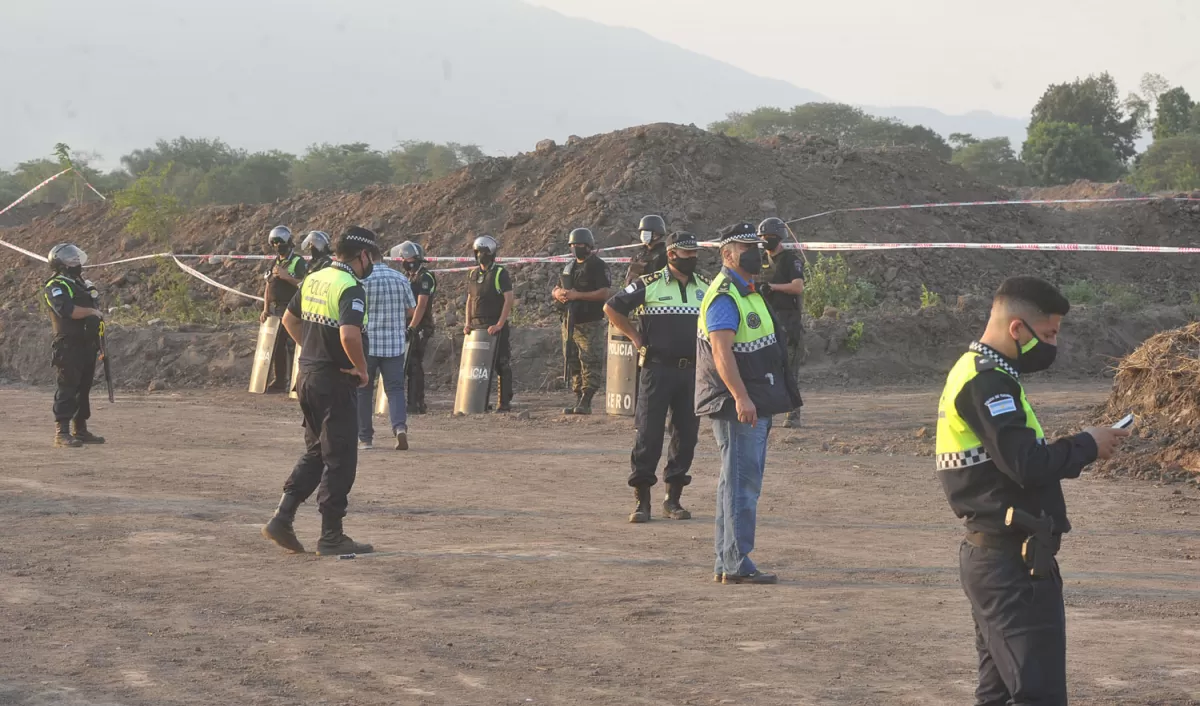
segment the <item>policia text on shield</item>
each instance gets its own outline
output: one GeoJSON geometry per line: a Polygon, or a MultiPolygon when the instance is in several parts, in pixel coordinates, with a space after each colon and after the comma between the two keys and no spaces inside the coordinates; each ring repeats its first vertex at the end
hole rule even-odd
{"type": "Polygon", "coordinates": [[[952,510],[965,521],[967,533],[959,551],[960,579],[973,613],[979,670],[976,704],[1067,704],[1065,617],[1061,576],[1054,558],[1064,534],[1071,530],[1060,481],[1078,477],[1082,469],[1093,461],[1110,457],[1128,429],[1092,428],[1047,444],[1040,423],[1022,388],[1022,376],[1047,369],[1055,360],[1060,323],[1069,310],[1069,303],[1053,285],[1031,276],[1006,279],[995,296],[987,329],[950,371],[937,411],[936,470],[952,510]]]}

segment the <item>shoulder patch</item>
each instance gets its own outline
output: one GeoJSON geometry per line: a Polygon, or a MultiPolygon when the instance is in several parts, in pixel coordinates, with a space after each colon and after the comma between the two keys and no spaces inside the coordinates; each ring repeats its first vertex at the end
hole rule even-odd
{"type": "Polygon", "coordinates": [[[643,275],[639,278],[647,285],[652,283],[661,279],[663,274],[661,270],[654,272],[649,274],[643,275]]]}
{"type": "Polygon", "coordinates": [[[1005,414],[1012,413],[1017,411],[1016,403],[1012,395],[1006,394],[992,396],[984,403],[989,410],[990,416],[995,417],[1005,414]]]}
{"type": "Polygon", "coordinates": [[[628,294],[634,294],[637,290],[637,283],[632,283],[625,287],[624,291],[628,294]]]}
{"type": "Polygon", "coordinates": [[[726,294],[729,292],[732,285],[732,281],[730,279],[726,279],[720,283],[717,288],[717,292],[720,293],[726,294]]]}
{"type": "Polygon", "coordinates": [[[983,372],[989,370],[996,369],[998,366],[997,362],[989,356],[981,355],[977,354],[975,364],[976,372],[983,372]]]}
{"type": "Polygon", "coordinates": [[[51,296],[55,297],[60,296],[64,293],[62,289],[58,287],[54,287],[51,291],[51,296]]]}
{"type": "Polygon", "coordinates": [[[746,319],[748,326],[752,329],[756,329],[760,327],[762,323],[761,319],[756,312],[751,312],[747,315],[746,319]]]}
{"type": "Polygon", "coordinates": [[[359,299],[354,299],[351,303],[351,308],[355,311],[360,312],[364,312],[365,308],[365,304],[363,300],[359,299]]]}

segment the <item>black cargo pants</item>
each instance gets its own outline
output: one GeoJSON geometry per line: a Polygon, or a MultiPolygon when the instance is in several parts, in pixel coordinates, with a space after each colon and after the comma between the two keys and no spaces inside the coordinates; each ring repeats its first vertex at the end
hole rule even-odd
{"type": "MultiPolygon", "coordinates": [[[[268,381],[268,388],[279,391],[285,391],[291,389],[289,385],[293,362],[295,344],[281,322],[275,343],[268,381]]],[[[278,316],[282,319],[286,309],[286,304],[273,304],[270,310],[271,315],[278,316]]]]}
{"type": "Polygon", "coordinates": [[[425,353],[428,343],[434,336],[434,329],[429,327],[413,330],[406,361],[407,373],[407,405],[409,413],[423,413],[427,410],[425,398],[425,372],[423,362],[425,353]]]}
{"type": "Polygon", "coordinates": [[[1061,576],[1055,561],[1052,575],[1041,580],[1032,578],[1017,549],[980,548],[964,541],[960,548],[960,575],[962,586],[971,604],[975,625],[979,680],[975,706],[1067,706],[1065,657],[1066,650],[1065,615],[1061,576]]]}
{"type": "Polygon", "coordinates": [[[695,413],[695,366],[691,361],[680,367],[679,363],[649,362],[641,369],[638,382],[639,388],[635,411],[636,438],[631,457],[631,474],[627,483],[633,487],[651,487],[657,482],[656,469],[661,456],[668,411],[671,415],[671,439],[663,480],[668,484],[688,485],[692,481],[689,474],[698,437],[699,419],[695,413]]]}
{"type": "Polygon", "coordinates": [[[82,340],[59,338],[52,343],[52,364],[56,371],[56,390],[52,409],[56,422],[65,423],[73,420],[86,422],[90,417],[90,391],[94,382],[98,350],[97,346],[82,340]]]}
{"type": "Polygon", "coordinates": [[[345,517],[349,493],[356,477],[358,428],[356,379],[339,372],[300,372],[298,394],[304,421],[306,452],[302,455],[284,486],[284,492],[304,502],[316,491],[318,507],[322,515],[337,518],[345,517]]]}

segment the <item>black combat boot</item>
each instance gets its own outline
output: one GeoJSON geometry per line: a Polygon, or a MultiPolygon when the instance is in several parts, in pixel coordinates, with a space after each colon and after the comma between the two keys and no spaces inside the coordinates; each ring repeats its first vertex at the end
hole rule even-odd
{"type": "Polygon", "coordinates": [[[681,506],[680,501],[684,485],[677,483],[672,483],[667,486],[668,493],[663,504],[663,508],[666,518],[678,520],[686,520],[691,518],[690,512],[681,506]]]}
{"type": "Polygon", "coordinates": [[[273,517],[262,529],[263,536],[291,553],[305,553],[305,550],[294,532],[293,524],[296,512],[302,502],[295,496],[284,493],[273,517]]]}
{"type": "Polygon", "coordinates": [[[583,393],[577,391],[575,394],[575,403],[567,406],[563,410],[563,414],[571,415],[577,413],[577,410],[583,397],[583,393]]]}
{"type": "Polygon", "coordinates": [[[73,436],[69,432],[69,426],[68,422],[56,422],[56,432],[54,438],[54,446],[57,448],[75,448],[83,446],[83,442],[73,436]]]}
{"type": "Polygon", "coordinates": [[[98,436],[88,431],[86,421],[82,420],[75,420],[73,423],[73,430],[72,435],[83,444],[101,444],[105,443],[104,437],[98,436]]]}
{"type": "Polygon", "coordinates": [[[802,428],[801,415],[801,411],[798,409],[787,413],[784,423],[784,428],[802,428]]]}
{"type": "Polygon", "coordinates": [[[318,543],[317,554],[321,556],[336,556],[352,554],[364,554],[373,552],[373,545],[356,542],[343,532],[343,519],[322,515],[322,532],[318,543]]]}
{"type": "Polygon", "coordinates": [[[588,389],[583,392],[579,402],[574,409],[574,414],[581,415],[591,415],[591,405],[592,399],[596,390],[588,389]]]}
{"type": "Polygon", "coordinates": [[[651,518],[651,491],[649,487],[638,487],[634,489],[635,491],[635,496],[637,503],[634,511],[629,518],[629,522],[634,523],[642,523],[649,522],[651,518]]]}

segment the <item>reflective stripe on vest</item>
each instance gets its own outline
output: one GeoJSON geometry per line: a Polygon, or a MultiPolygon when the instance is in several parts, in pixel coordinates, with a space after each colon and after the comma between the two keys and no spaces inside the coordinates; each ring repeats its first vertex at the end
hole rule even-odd
{"type": "Polygon", "coordinates": [[[687,301],[680,301],[680,288],[667,267],[655,273],[641,278],[646,283],[644,303],[634,313],[647,316],[658,315],[686,315],[699,316],[701,305],[709,285],[696,274],[683,288],[686,293],[687,301]]]}
{"type": "Polygon", "coordinates": [[[709,338],[706,321],[708,309],[717,296],[728,294],[736,304],[739,312],[739,325],[735,333],[733,348],[733,353],[752,353],[777,343],[776,339],[773,320],[762,297],[743,296],[726,273],[722,271],[714,280],[703,299],[698,322],[698,336],[707,342],[709,338]]]}
{"type": "MultiPolygon", "coordinates": [[[[421,276],[428,276],[432,284],[428,296],[431,296],[435,293],[437,285],[437,280],[435,275],[422,267],[421,276]]],[[[497,287],[498,285],[498,275],[497,277],[497,287]]]]}
{"type": "MultiPolygon", "coordinates": [[[[344,264],[336,262],[331,266],[323,269],[305,278],[301,286],[301,320],[308,322],[334,328],[340,327],[340,301],[345,290],[359,285],[358,279],[352,274],[346,271],[344,264]]],[[[364,291],[363,328],[367,323],[366,301],[364,291]]]]}
{"type": "MultiPolygon", "coordinates": [[[[48,287],[52,284],[57,282],[65,287],[69,298],[73,300],[74,298],[74,292],[69,279],[61,275],[56,275],[45,283],[44,287],[48,287]]],[[[53,308],[53,305],[48,294],[44,293],[44,298],[47,304],[53,308]]]]}
{"type": "MultiPolygon", "coordinates": [[[[948,375],[947,382],[939,402],[936,441],[936,467],[938,471],[969,468],[992,460],[976,434],[959,415],[954,402],[965,386],[979,374],[977,362],[983,357],[995,364],[994,369],[1010,376],[1019,382],[1019,374],[1006,362],[986,347],[973,342],[970,351],[961,356],[948,375]]],[[[1044,432],[1021,387],[1021,403],[1025,413],[1027,426],[1034,431],[1039,442],[1044,444],[1044,432]]]]}
{"type": "Polygon", "coordinates": [[[285,258],[277,256],[276,263],[281,264],[286,263],[286,270],[290,276],[295,277],[297,276],[296,269],[296,265],[300,262],[302,258],[294,252],[285,259],[285,258]]]}

